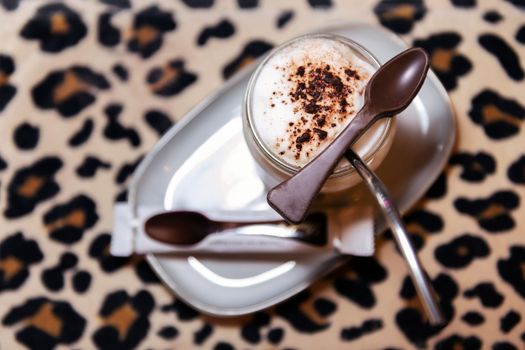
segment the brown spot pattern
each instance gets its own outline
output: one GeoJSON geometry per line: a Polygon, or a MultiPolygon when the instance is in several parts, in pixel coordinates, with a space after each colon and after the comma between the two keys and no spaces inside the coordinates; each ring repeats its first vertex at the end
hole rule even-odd
{"type": "Polygon", "coordinates": [[[0,71],[0,86],[3,86],[8,84],[9,80],[8,76],[4,73],[5,72],[0,71]]]}
{"type": "Polygon", "coordinates": [[[478,217],[481,219],[490,219],[506,213],[508,211],[500,205],[498,204],[492,204],[482,212],[480,214],[478,217]]]}
{"type": "Polygon", "coordinates": [[[438,48],[432,53],[431,60],[431,65],[434,69],[445,72],[449,71],[451,68],[452,60],[456,53],[452,50],[438,48]]]}
{"type": "Polygon", "coordinates": [[[179,74],[179,70],[174,68],[169,65],[166,65],[162,71],[162,75],[161,75],[160,79],[151,84],[150,85],[150,89],[154,92],[158,92],[163,89],[164,89],[166,85],[170,84],[170,83],[178,78],[179,74]]]}
{"type": "Polygon", "coordinates": [[[57,219],[57,220],[50,223],[46,225],[47,230],[50,232],[54,231],[58,229],[63,228],[67,226],[71,226],[79,228],[82,228],[85,224],[86,215],[84,211],[80,209],[73,211],[65,217],[57,219]]]}
{"type": "Polygon", "coordinates": [[[8,256],[0,260],[0,270],[3,271],[3,275],[5,280],[9,280],[14,276],[18,274],[24,266],[25,264],[19,259],[13,256],[8,256]]]}
{"type": "Polygon", "coordinates": [[[43,219],[46,229],[50,238],[59,242],[66,244],[71,244],[81,240],[86,230],[94,226],[99,217],[96,211],[96,206],[92,199],[82,194],[76,196],[66,203],[57,205],[45,213],[43,219]]]}
{"type": "Polygon", "coordinates": [[[118,331],[120,339],[124,339],[126,336],[132,324],[134,323],[138,316],[136,311],[127,303],[122,306],[116,310],[110,315],[104,319],[104,323],[111,326],[115,327],[118,331]]]}
{"type": "Polygon", "coordinates": [[[520,128],[521,122],[516,117],[510,114],[503,111],[493,104],[489,104],[482,107],[482,113],[485,124],[486,123],[504,122],[515,126],[520,128]]]}
{"type": "Polygon", "coordinates": [[[80,92],[83,92],[89,89],[89,85],[80,80],[77,75],[70,71],[66,71],[64,75],[62,83],[55,88],[53,95],[54,104],[58,104],[66,100],[72,96],[80,92]]]}
{"type": "Polygon", "coordinates": [[[141,27],[134,30],[131,38],[137,40],[139,46],[142,47],[146,46],[158,37],[160,33],[159,30],[153,27],[148,25],[145,25],[141,27]]]}
{"type": "Polygon", "coordinates": [[[46,301],[39,309],[36,314],[26,320],[27,324],[31,325],[52,336],[58,338],[62,332],[63,324],[62,320],[55,315],[53,311],[53,305],[46,301]]]}
{"type": "Polygon", "coordinates": [[[51,15],[50,19],[51,27],[51,32],[54,34],[64,34],[68,32],[69,30],[69,24],[68,24],[66,16],[61,12],[56,12],[51,15]]]}
{"type": "Polygon", "coordinates": [[[17,190],[17,193],[21,196],[29,198],[35,196],[36,194],[40,189],[44,183],[44,179],[39,176],[31,175],[27,177],[27,178],[20,186],[17,190]]]}
{"type": "Polygon", "coordinates": [[[391,7],[391,8],[384,12],[381,15],[384,20],[393,20],[401,18],[407,20],[412,20],[416,12],[416,8],[412,5],[408,4],[399,4],[401,5],[391,7]]]}

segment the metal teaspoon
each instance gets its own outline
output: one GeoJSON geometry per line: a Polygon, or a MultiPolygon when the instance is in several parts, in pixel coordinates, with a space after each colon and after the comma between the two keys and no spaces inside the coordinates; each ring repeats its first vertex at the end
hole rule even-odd
{"type": "Polygon", "coordinates": [[[431,325],[439,325],[444,323],[444,318],[439,307],[435,292],[412,245],[398,210],[395,204],[391,198],[386,187],[382,182],[366,165],[355,152],[349,148],[345,153],[345,157],[353,166],[364,181],[370,191],[375,197],[389,225],[398,246],[408,266],[411,278],[416,291],[422,303],[423,308],[431,325]]]}

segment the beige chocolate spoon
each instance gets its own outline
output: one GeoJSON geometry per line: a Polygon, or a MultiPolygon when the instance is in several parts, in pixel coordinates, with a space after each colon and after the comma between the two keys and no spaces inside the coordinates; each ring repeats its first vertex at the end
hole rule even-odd
{"type": "Polygon", "coordinates": [[[303,220],[313,200],[346,151],[373,123],[382,118],[391,117],[405,109],[417,94],[422,85],[429,67],[429,59],[425,51],[419,48],[411,48],[399,54],[380,67],[367,84],[364,96],[364,105],[348,125],[328,147],[309,163],[290,178],[269,191],[267,198],[269,205],[288,221],[297,224],[303,220]]]}

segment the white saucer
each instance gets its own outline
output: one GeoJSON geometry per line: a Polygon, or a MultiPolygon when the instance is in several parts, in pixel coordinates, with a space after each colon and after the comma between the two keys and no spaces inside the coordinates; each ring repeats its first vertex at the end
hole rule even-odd
{"type": "MultiPolygon", "coordinates": [[[[264,206],[265,194],[262,185],[256,176],[241,133],[241,104],[243,94],[253,67],[230,80],[215,94],[206,99],[169,130],[141,163],[134,175],[129,192],[129,204],[133,212],[142,205],[163,207],[169,209],[184,207],[198,209],[204,205],[210,210],[257,210],[264,206]],[[199,192],[199,181],[217,181],[217,190],[212,193],[199,192]]],[[[168,287],[189,304],[204,313],[222,316],[242,315],[268,307],[296,294],[322,275],[331,271],[347,258],[334,252],[281,256],[253,255],[217,256],[147,255],[148,262],[168,287]]],[[[389,154],[377,171],[400,206],[401,211],[405,211],[421,197],[437,177],[448,159],[455,138],[455,124],[454,113],[448,96],[436,76],[431,71],[420,93],[408,109],[397,117],[397,127],[395,139],[389,154]]],[[[398,37],[381,28],[363,24],[352,24],[325,31],[346,36],[368,48],[382,63],[407,47],[398,37]]],[[[365,188],[361,185],[352,191],[353,205],[375,207],[365,188]]],[[[376,234],[382,230],[381,225],[376,225],[376,234]]]]}

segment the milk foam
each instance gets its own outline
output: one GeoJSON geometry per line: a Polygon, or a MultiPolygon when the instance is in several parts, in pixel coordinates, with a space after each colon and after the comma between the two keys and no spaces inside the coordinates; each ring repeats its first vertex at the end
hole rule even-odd
{"type": "MultiPolygon", "coordinates": [[[[353,118],[362,106],[365,85],[376,69],[356,54],[353,49],[341,42],[331,38],[307,37],[292,42],[273,55],[262,68],[255,82],[251,98],[253,122],[255,130],[266,147],[275,155],[288,164],[297,167],[304,166],[327,146],[353,118]],[[344,111],[330,117],[330,125],[324,125],[325,135],[319,132],[316,116],[306,112],[304,107],[292,96],[297,87],[297,83],[291,75],[295,74],[299,67],[305,67],[307,71],[314,72],[315,67],[324,67],[328,65],[331,72],[348,86],[347,102],[349,107],[344,111]],[[311,133],[311,142],[297,146],[296,138],[305,130],[311,130],[317,128],[317,133],[311,133]],[[348,69],[354,72],[359,79],[349,78],[348,69]],[[302,129],[292,134],[297,125],[304,125],[302,129]]],[[[360,156],[365,157],[379,140],[383,132],[384,124],[369,130],[353,148],[360,156]]],[[[333,100],[327,100],[331,105],[333,100]]]]}

